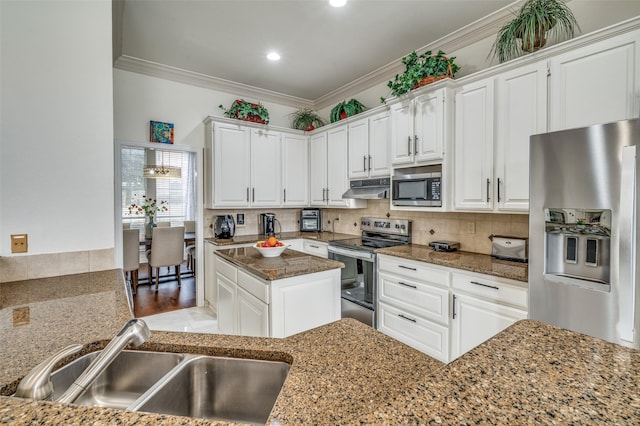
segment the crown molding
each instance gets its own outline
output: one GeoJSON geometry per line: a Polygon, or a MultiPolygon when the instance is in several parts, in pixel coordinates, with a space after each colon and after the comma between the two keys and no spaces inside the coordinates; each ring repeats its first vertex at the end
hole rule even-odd
{"type": "MultiPolygon", "coordinates": [[[[450,34],[428,44],[417,50],[418,53],[430,50],[442,50],[448,52],[452,52],[480,41],[497,33],[500,27],[511,20],[524,0],[518,0],[493,13],[471,23],[450,34]]],[[[332,105],[355,93],[361,92],[381,83],[385,83],[396,75],[405,71],[400,58],[379,68],[355,80],[316,99],[314,103],[316,109],[321,109],[332,105]]]]}
{"type": "Polygon", "coordinates": [[[126,55],[121,55],[114,63],[114,68],[146,75],[195,86],[213,90],[220,91],[243,97],[258,99],[262,102],[272,102],[296,108],[313,107],[314,103],[313,101],[260,88],[198,73],[133,57],[126,55]]]}

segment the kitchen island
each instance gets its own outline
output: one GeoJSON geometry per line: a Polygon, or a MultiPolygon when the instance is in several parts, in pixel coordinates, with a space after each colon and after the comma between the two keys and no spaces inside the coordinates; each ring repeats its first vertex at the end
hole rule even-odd
{"type": "MultiPolygon", "coordinates": [[[[521,321],[449,364],[443,364],[354,320],[344,319],[284,339],[186,333],[155,332],[139,349],[191,353],[285,361],[292,366],[269,419],[269,424],[473,424],[591,424],[598,423],[637,424],[640,414],[640,352],[534,321],[521,321]]],[[[2,367],[0,394],[10,396],[21,377],[45,357],[40,351],[50,353],[74,341],[85,344],[84,352],[94,351],[104,346],[126,319],[121,316],[128,311],[121,271],[110,271],[95,277],[60,276],[56,281],[34,280],[0,285],[3,344],[8,338],[12,347],[2,344],[2,367]],[[42,314],[32,315],[28,325],[14,325],[12,311],[27,307],[34,313],[42,303],[42,314]],[[70,308],[76,301],[85,303],[85,308],[76,310],[70,308]],[[28,327],[49,332],[32,336],[28,327]],[[101,299],[115,301],[103,309],[101,299]],[[60,322],[49,322],[50,317],[60,318],[60,322]],[[93,285],[81,285],[88,278],[93,285]]],[[[0,424],[91,424],[152,425],[163,423],[189,425],[224,424],[212,421],[43,402],[34,402],[5,396],[0,398],[0,424]]]]}

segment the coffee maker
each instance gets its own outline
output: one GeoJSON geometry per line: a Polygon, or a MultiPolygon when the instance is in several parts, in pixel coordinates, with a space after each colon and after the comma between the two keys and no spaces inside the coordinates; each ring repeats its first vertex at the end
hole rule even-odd
{"type": "Polygon", "coordinates": [[[235,223],[232,215],[220,215],[216,216],[214,226],[214,234],[215,238],[222,239],[231,239],[234,235],[235,227],[235,223]]]}
{"type": "Polygon", "coordinates": [[[259,230],[262,235],[269,236],[273,236],[276,234],[275,225],[277,222],[280,229],[280,224],[276,217],[275,213],[264,213],[259,215],[259,230]]]}

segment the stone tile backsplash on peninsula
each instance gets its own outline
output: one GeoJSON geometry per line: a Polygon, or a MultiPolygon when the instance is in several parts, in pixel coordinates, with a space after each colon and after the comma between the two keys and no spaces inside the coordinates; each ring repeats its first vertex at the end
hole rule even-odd
{"type": "MultiPolygon", "coordinates": [[[[389,210],[389,200],[368,200],[367,209],[322,209],[323,230],[355,235],[360,235],[359,221],[362,216],[380,217],[403,218],[412,220],[412,241],[416,244],[425,244],[437,240],[451,240],[460,242],[461,250],[485,254],[491,254],[491,245],[490,234],[518,237],[528,237],[528,214],[507,214],[409,211],[389,210]],[[468,231],[473,228],[473,233],[468,231]],[[335,218],[339,219],[333,223],[335,218]]],[[[244,213],[246,226],[235,229],[237,235],[250,235],[258,233],[258,215],[265,212],[274,212],[281,225],[283,232],[297,231],[299,227],[299,213],[301,209],[273,209],[259,210],[249,209],[227,210],[212,210],[206,209],[204,215],[205,237],[213,237],[213,230],[210,226],[214,221],[216,215],[225,214],[232,214],[235,218],[237,213],[244,213]]]]}

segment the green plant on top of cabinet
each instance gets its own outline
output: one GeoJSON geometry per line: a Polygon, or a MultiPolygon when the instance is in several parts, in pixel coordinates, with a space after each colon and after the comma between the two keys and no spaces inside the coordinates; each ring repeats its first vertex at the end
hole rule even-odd
{"type": "Polygon", "coordinates": [[[414,97],[396,102],[390,107],[391,113],[391,161],[393,165],[410,165],[443,159],[449,118],[449,89],[445,87],[419,94],[414,97]]]}
{"type": "Polygon", "coordinates": [[[292,127],[299,130],[310,131],[323,126],[326,124],[322,118],[316,113],[312,110],[308,108],[303,108],[294,112],[289,115],[292,119],[292,127]]]}
{"type": "Polygon", "coordinates": [[[528,212],[529,186],[529,136],[546,131],[546,67],[544,63],[536,63],[462,86],[456,94],[454,154],[454,208],[458,210],[528,212]]]}
{"type": "Polygon", "coordinates": [[[351,99],[348,101],[343,101],[339,103],[331,110],[330,115],[330,119],[331,123],[333,123],[354,115],[358,114],[364,111],[365,107],[362,103],[355,99],[351,99]]]}
{"type": "Polygon", "coordinates": [[[384,177],[390,175],[390,163],[389,159],[390,147],[389,143],[390,133],[390,115],[388,111],[363,119],[349,123],[348,127],[349,167],[349,179],[355,179],[373,177],[384,177]]]}

